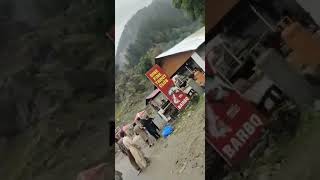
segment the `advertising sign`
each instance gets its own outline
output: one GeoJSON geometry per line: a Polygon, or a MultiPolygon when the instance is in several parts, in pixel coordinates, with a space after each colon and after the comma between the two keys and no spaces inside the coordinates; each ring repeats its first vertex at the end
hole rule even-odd
{"type": "Polygon", "coordinates": [[[168,99],[178,110],[182,110],[186,107],[190,100],[188,96],[178,88],[175,86],[172,80],[163,70],[160,66],[156,65],[154,65],[146,74],[147,77],[168,99]]]}
{"type": "Polygon", "coordinates": [[[253,147],[262,135],[263,122],[262,118],[254,106],[240,96],[235,90],[222,80],[222,78],[213,70],[211,75],[207,74],[206,93],[206,140],[225,160],[230,166],[238,165],[243,160],[247,159],[253,147]]]}

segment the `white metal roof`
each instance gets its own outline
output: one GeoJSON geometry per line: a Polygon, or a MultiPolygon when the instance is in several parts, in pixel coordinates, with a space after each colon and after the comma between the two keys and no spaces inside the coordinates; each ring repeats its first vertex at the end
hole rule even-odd
{"type": "Polygon", "coordinates": [[[168,56],[179,53],[184,52],[195,50],[205,42],[205,27],[203,27],[197,31],[186,38],[176,45],[170,49],[157,56],[156,59],[168,56]]]}

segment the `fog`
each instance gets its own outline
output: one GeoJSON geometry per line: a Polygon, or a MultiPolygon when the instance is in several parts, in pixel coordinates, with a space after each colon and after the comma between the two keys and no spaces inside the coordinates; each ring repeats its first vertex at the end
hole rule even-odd
{"type": "Polygon", "coordinates": [[[115,19],[116,37],[115,35],[116,51],[117,49],[118,43],[120,39],[121,35],[125,25],[136,12],[144,7],[149,5],[152,1],[153,0],[116,0],[115,5],[115,12],[116,14],[115,19]]]}

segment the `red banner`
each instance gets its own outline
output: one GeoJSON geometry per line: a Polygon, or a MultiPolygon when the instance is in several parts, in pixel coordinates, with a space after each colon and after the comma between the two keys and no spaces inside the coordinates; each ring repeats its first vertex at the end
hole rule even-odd
{"type": "Polygon", "coordinates": [[[168,99],[178,110],[181,110],[185,108],[189,102],[190,101],[189,97],[175,86],[173,81],[172,80],[163,70],[160,66],[156,65],[154,65],[146,74],[147,77],[168,99]]]}
{"type": "Polygon", "coordinates": [[[261,117],[253,105],[249,102],[241,97],[238,93],[225,83],[215,72],[212,77],[207,77],[206,90],[206,139],[225,160],[230,166],[238,165],[242,161],[248,158],[249,154],[253,147],[262,135],[263,122],[261,117]]]}

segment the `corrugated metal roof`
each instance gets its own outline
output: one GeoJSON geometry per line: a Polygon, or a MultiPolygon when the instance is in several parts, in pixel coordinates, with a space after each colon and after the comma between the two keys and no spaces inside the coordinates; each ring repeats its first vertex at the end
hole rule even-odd
{"type": "Polygon", "coordinates": [[[205,27],[203,27],[197,31],[180,42],[170,49],[157,56],[156,59],[168,56],[179,53],[184,52],[195,50],[205,42],[205,27]]]}

